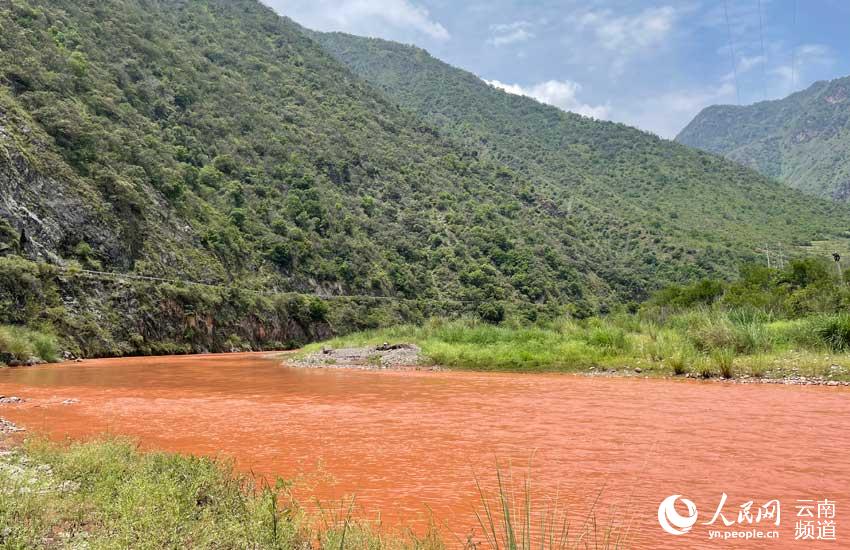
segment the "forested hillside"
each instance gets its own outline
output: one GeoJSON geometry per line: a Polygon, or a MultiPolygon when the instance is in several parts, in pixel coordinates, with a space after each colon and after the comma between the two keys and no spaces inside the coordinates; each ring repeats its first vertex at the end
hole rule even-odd
{"type": "Polygon", "coordinates": [[[750,106],[712,106],[702,111],[676,138],[681,143],[716,153],[755,169],[766,175],[777,178],[793,187],[815,195],[846,201],[850,196],[850,77],[825,82],[817,82],[808,89],[780,100],[760,102],[750,106]]]}
{"type": "Polygon", "coordinates": [[[628,272],[628,283],[642,288],[672,279],[698,276],[711,269],[727,273],[761,243],[799,243],[823,232],[837,230],[841,222],[827,219],[832,216],[843,218],[846,211],[809,198],[736,165],[624,125],[593,120],[493,88],[474,75],[441,62],[420,49],[391,42],[336,33],[312,33],[327,50],[402,106],[421,116],[444,133],[476,149],[482,157],[501,162],[532,180],[534,191],[569,213],[574,223],[587,229],[603,252],[606,265],[627,264],[622,271],[605,274],[610,279],[628,272]]]}
{"type": "MultiPolygon", "coordinates": [[[[836,233],[835,206],[802,197],[735,165],[620,125],[595,122],[496,91],[469,74],[446,66],[421,51],[386,43],[330,35],[322,42],[345,60],[335,41],[354,44],[350,64],[377,88],[338,62],[296,25],[253,0],[103,0],[0,0],[0,251],[5,255],[54,264],[53,282],[3,281],[1,311],[15,311],[28,284],[47,293],[25,294],[29,310],[46,322],[82,306],[74,275],[55,281],[69,269],[116,272],[208,283],[235,289],[331,295],[367,295],[419,301],[410,306],[423,313],[429,304],[450,302],[495,321],[514,310],[533,317],[541,308],[584,314],[645,297],[651,288],[708,274],[728,274],[765,239],[790,243],[836,233]]],[[[203,308],[209,330],[231,294],[215,289],[216,299],[197,299],[183,311],[179,298],[167,313],[194,318],[203,308]]],[[[151,297],[130,297],[122,288],[109,305],[110,323],[121,323],[121,311],[151,297]]],[[[150,311],[118,339],[157,338],[150,311]]],[[[89,308],[86,323],[94,323],[111,297],[103,293],[89,308]]],[[[244,300],[227,321],[238,333],[239,316],[252,309],[244,300]]],[[[262,342],[264,329],[248,322],[244,338],[262,342]]],[[[12,261],[4,272],[24,273],[12,261]]]]}
{"type": "Polygon", "coordinates": [[[294,25],[253,0],[199,2],[115,0],[94,2],[5,0],[0,3],[0,102],[2,115],[4,248],[34,259],[80,266],[286,291],[393,296],[425,300],[451,298],[476,305],[488,301],[574,303],[587,310],[606,298],[632,292],[617,280],[594,272],[618,269],[598,261],[591,233],[570,221],[533,192],[530,180],[445,138],[414,115],[400,110],[329,56],[294,25]]]}

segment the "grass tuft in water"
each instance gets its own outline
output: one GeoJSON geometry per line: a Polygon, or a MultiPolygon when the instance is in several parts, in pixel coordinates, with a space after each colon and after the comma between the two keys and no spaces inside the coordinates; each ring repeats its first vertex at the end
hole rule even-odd
{"type": "Polygon", "coordinates": [[[483,545],[467,544],[467,548],[485,547],[494,550],[566,550],[592,548],[602,550],[612,550],[624,547],[623,532],[612,523],[602,528],[597,522],[596,511],[599,495],[578,528],[573,527],[567,512],[555,499],[540,504],[533,499],[530,476],[525,475],[518,496],[512,474],[506,475],[498,466],[496,472],[497,484],[494,494],[485,490],[477,478],[476,482],[481,501],[480,510],[475,513],[484,538],[483,545]]]}

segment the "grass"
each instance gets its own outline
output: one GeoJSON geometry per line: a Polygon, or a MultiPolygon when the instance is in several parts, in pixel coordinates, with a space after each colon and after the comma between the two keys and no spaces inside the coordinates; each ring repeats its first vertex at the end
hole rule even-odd
{"type": "Polygon", "coordinates": [[[565,511],[555,499],[540,503],[533,499],[529,476],[517,492],[513,479],[497,469],[498,488],[492,496],[478,484],[482,504],[474,514],[483,529],[483,540],[455,540],[447,546],[440,530],[432,524],[423,535],[383,533],[378,527],[356,519],[354,499],[340,507],[308,514],[289,493],[290,484],[281,480],[271,484],[234,471],[229,461],[161,452],[140,452],[130,439],[111,438],[82,442],[57,443],[33,438],[11,452],[0,456],[0,548],[36,548],[156,549],[175,548],[220,549],[444,550],[448,546],[475,550],[588,549],[610,550],[624,547],[625,535],[612,519],[608,525],[598,525],[594,504],[578,526],[572,526],[565,511]]]}
{"type": "Polygon", "coordinates": [[[0,329],[0,352],[10,355],[16,361],[26,361],[37,358],[47,362],[55,362],[59,360],[59,348],[56,338],[48,333],[35,331],[24,327],[3,325],[0,329]]]}
{"type": "Polygon", "coordinates": [[[302,353],[317,352],[321,346],[344,347],[375,345],[385,342],[410,342],[420,346],[428,361],[450,368],[487,371],[537,372],[638,372],[651,376],[674,376],[779,378],[798,375],[833,380],[850,380],[850,375],[843,365],[850,365],[850,314],[821,314],[793,320],[776,319],[766,314],[755,314],[751,311],[699,308],[660,317],[621,314],[583,320],[565,319],[531,326],[493,325],[471,319],[446,320],[432,319],[420,325],[407,325],[353,334],[306,347],[302,353]]]}
{"type": "Polygon", "coordinates": [[[717,349],[712,352],[711,358],[714,364],[721,377],[728,379],[734,378],[734,364],[735,352],[730,349],[717,349]]]}
{"type": "Polygon", "coordinates": [[[556,498],[540,504],[535,499],[532,491],[530,477],[526,474],[518,491],[511,474],[506,475],[497,467],[497,486],[494,492],[487,492],[476,479],[481,505],[476,517],[487,547],[495,549],[516,550],[573,550],[584,549],[613,550],[626,547],[624,531],[612,521],[602,528],[597,522],[595,502],[578,527],[572,524],[566,509],[562,507],[556,498]]]}
{"type": "Polygon", "coordinates": [[[351,515],[320,523],[305,512],[288,492],[288,484],[281,481],[269,484],[235,472],[228,461],[156,452],[142,453],[128,440],[106,439],[92,442],[59,444],[36,440],[27,441],[23,447],[0,459],[0,522],[4,527],[0,535],[0,548],[60,547],[161,549],[166,548],[264,549],[331,548],[393,549],[398,548],[443,549],[442,541],[432,535],[420,539],[413,536],[395,537],[377,532],[351,515]]]}

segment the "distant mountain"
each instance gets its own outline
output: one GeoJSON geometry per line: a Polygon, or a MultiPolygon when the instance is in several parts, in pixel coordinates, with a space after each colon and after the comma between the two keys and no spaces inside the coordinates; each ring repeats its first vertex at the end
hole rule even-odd
{"type": "Polygon", "coordinates": [[[817,82],[807,89],[781,100],[760,102],[750,106],[713,106],[705,109],[675,138],[680,143],[722,155],[784,182],[793,187],[814,195],[841,200],[850,200],[850,77],[829,81],[817,82]]]}

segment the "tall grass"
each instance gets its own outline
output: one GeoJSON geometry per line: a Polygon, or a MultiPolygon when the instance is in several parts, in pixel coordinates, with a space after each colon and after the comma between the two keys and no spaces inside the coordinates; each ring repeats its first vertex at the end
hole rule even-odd
{"type": "Polygon", "coordinates": [[[733,378],[734,374],[733,366],[735,354],[733,350],[727,349],[717,349],[712,352],[711,357],[718,371],[722,377],[728,379],[733,378]]]}
{"type": "Polygon", "coordinates": [[[845,352],[850,350],[850,314],[841,314],[829,315],[818,318],[814,321],[814,332],[818,339],[830,350],[834,352],[845,352]]]}
{"type": "Polygon", "coordinates": [[[49,362],[55,362],[59,360],[59,347],[56,339],[53,335],[28,329],[20,326],[0,326],[0,352],[4,352],[12,356],[15,360],[24,361],[36,358],[49,362]]]}
{"type": "MultiPolygon", "coordinates": [[[[646,374],[673,375],[697,374],[706,377],[748,374],[750,369],[735,369],[736,358],[762,357],[773,365],[771,369],[756,368],[758,375],[781,376],[799,373],[795,361],[806,361],[806,371],[815,376],[850,379],[849,370],[830,370],[830,364],[850,364],[850,314],[813,316],[795,320],[778,320],[772,315],[747,309],[725,310],[717,308],[703,307],[687,311],[652,317],[620,314],[609,317],[580,320],[566,318],[530,326],[496,326],[471,319],[445,320],[433,319],[420,326],[409,325],[354,334],[305,348],[304,353],[316,352],[322,344],[334,347],[356,346],[389,342],[411,342],[419,345],[427,359],[433,363],[452,368],[492,371],[638,371],[646,374]],[[823,353],[846,354],[824,362],[823,353]]],[[[738,361],[749,366],[751,361],[738,361]]]]}
{"type": "Polygon", "coordinates": [[[495,550],[564,550],[591,548],[606,550],[622,548],[624,543],[624,533],[611,521],[603,528],[597,522],[595,502],[579,526],[573,526],[566,510],[556,499],[539,504],[532,494],[530,475],[525,475],[518,495],[512,475],[507,476],[497,467],[497,486],[494,493],[486,491],[476,478],[481,504],[475,515],[483,534],[486,547],[495,550]]]}
{"type": "Polygon", "coordinates": [[[690,355],[683,351],[679,351],[668,359],[668,363],[670,366],[674,375],[680,376],[690,372],[691,360],[690,355]]]}

